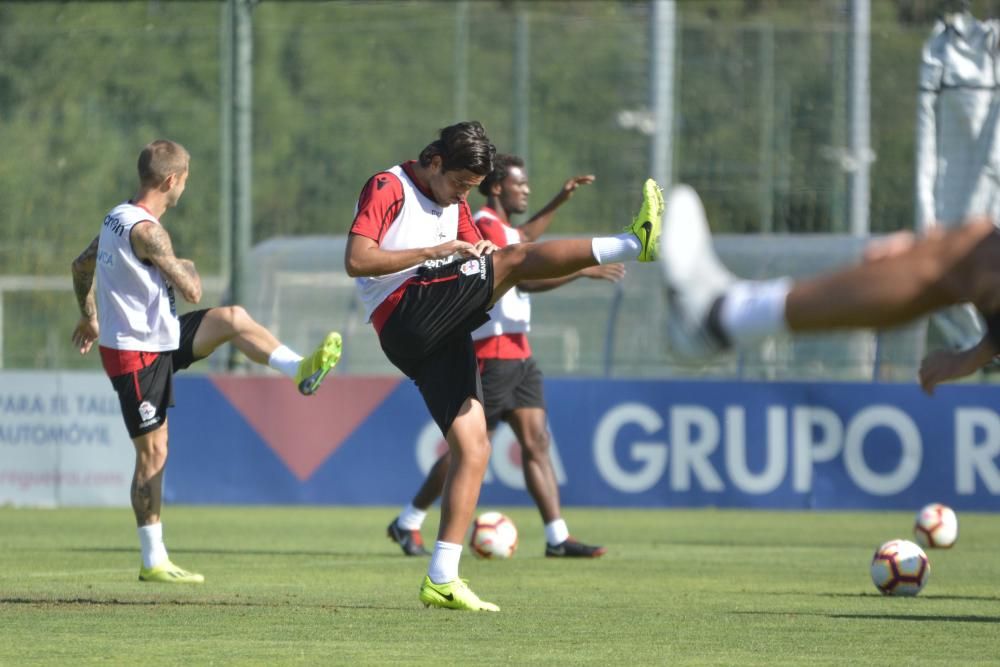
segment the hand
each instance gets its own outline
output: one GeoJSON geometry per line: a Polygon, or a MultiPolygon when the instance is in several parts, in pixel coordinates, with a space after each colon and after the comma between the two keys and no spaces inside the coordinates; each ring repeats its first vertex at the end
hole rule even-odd
{"type": "Polygon", "coordinates": [[[596,175],[589,174],[587,175],[578,175],[569,179],[564,183],[561,194],[564,199],[569,199],[575,191],[580,185],[585,185],[593,183],[596,179],[596,175]]]}
{"type": "Polygon", "coordinates": [[[73,344],[77,347],[81,355],[85,355],[91,348],[94,342],[98,339],[99,333],[99,326],[96,318],[82,316],[76,326],[73,332],[72,337],[73,344]]]}
{"type": "Polygon", "coordinates": [[[865,262],[869,262],[896,256],[908,251],[916,242],[916,237],[911,231],[902,231],[894,233],[882,238],[871,241],[866,247],[863,254],[863,258],[865,262]]]}
{"type": "Polygon", "coordinates": [[[482,256],[489,255],[499,250],[499,247],[495,245],[492,241],[484,239],[477,242],[474,247],[477,252],[478,252],[477,257],[482,256]]]}
{"type": "Polygon", "coordinates": [[[933,395],[936,385],[949,380],[967,376],[978,370],[981,366],[973,356],[966,351],[958,352],[939,350],[929,354],[922,360],[919,372],[919,381],[924,392],[929,395],[933,395]]]}
{"type": "Polygon", "coordinates": [[[473,244],[459,240],[454,240],[439,245],[432,248],[432,259],[443,259],[456,254],[463,257],[473,257],[477,258],[494,252],[499,249],[495,244],[487,240],[480,240],[473,244]]]}
{"type": "Polygon", "coordinates": [[[626,273],[625,264],[615,263],[614,264],[598,265],[583,269],[580,273],[582,276],[597,280],[605,280],[616,283],[623,279],[626,273]]]}

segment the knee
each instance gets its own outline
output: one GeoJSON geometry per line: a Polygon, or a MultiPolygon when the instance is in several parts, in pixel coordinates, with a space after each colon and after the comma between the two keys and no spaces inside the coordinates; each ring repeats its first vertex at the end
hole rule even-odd
{"type": "Polygon", "coordinates": [[[154,476],[160,472],[164,467],[167,459],[168,451],[167,443],[165,439],[150,443],[137,450],[136,468],[142,478],[149,478],[154,476]]]}
{"type": "Polygon", "coordinates": [[[467,439],[460,443],[457,459],[453,458],[453,460],[460,460],[476,466],[483,466],[487,465],[491,455],[492,447],[488,438],[485,434],[481,437],[467,439]]]}
{"type": "Polygon", "coordinates": [[[522,450],[522,455],[525,460],[540,460],[545,458],[549,455],[550,449],[550,439],[546,430],[537,431],[525,435],[524,440],[521,444],[522,450]]]}
{"type": "Polygon", "coordinates": [[[504,261],[512,265],[518,265],[522,263],[527,255],[527,250],[528,242],[524,242],[506,246],[497,253],[504,261]]]}
{"type": "Polygon", "coordinates": [[[220,316],[230,333],[235,334],[245,330],[251,320],[249,315],[243,306],[237,305],[220,307],[220,316]]]}

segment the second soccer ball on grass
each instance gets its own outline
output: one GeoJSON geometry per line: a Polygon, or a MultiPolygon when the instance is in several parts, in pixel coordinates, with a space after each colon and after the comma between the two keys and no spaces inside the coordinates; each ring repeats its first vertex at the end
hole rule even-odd
{"type": "Polygon", "coordinates": [[[506,559],[512,557],[517,548],[518,538],[516,526],[510,518],[499,512],[486,512],[477,517],[473,524],[469,543],[476,557],[491,559],[506,559]]]}
{"type": "Polygon", "coordinates": [[[923,507],[917,515],[914,527],[914,540],[924,548],[950,548],[956,542],[958,535],[958,523],[956,514],[950,507],[937,503],[933,503],[923,507]]]}

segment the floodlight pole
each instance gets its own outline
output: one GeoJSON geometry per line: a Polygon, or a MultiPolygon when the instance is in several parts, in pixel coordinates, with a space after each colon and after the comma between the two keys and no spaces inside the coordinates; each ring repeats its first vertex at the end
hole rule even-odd
{"type": "Polygon", "coordinates": [[[513,129],[514,139],[513,144],[515,153],[530,163],[529,149],[530,65],[530,25],[528,11],[520,6],[516,11],[515,17],[513,67],[513,129]]]}
{"type": "Polygon", "coordinates": [[[850,177],[850,222],[851,234],[858,237],[868,236],[870,232],[869,210],[870,204],[870,165],[874,158],[870,142],[870,0],[851,0],[851,21],[850,122],[850,153],[852,170],[850,177]]]}
{"type": "Polygon", "coordinates": [[[456,122],[466,121],[468,112],[468,58],[469,8],[467,0],[459,0],[455,7],[455,37],[454,60],[455,89],[454,93],[455,103],[454,118],[456,122]]]}
{"type": "MultiPolygon", "coordinates": [[[[231,103],[232,137],[230,145],[232,174],[231,183],[231,211],[233,223],[231,238],[230,288],[230,302],[234,304],[244,304],[246,293],[246,266],[250,249],[252,222],[252,51],[253,34],[252,11],[254,0],[228,0],[232,14],[232,92],[231,103]]],[[[235,347],[231,347],[228,366],[232,370],[241,364],[241,355],[235,347]]]]}
{"type": "Polygon", "coordinates": [[[650,174],[662,187],[669,187],[672,182],[672,160],[673,144],[672,139],[674,95],[674,59],[676,35],[676,4],[674,0],[652,0],[651,5],[650,59],[652,64],[650,74],[650,102],[653,118],[653,134],[650,146],[650,174]]]}

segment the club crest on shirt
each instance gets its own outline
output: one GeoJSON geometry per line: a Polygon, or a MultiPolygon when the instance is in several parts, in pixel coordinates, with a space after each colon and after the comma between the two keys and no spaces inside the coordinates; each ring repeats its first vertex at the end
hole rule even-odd
{"type": "Polygon", "coordinates": [[[459,269],[461,273],[467,276],[476,275],[474,274],[480,273],[480,259],[470,259],[461,265],[459,269]]]}

